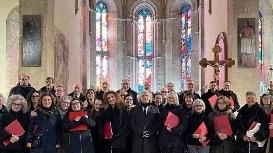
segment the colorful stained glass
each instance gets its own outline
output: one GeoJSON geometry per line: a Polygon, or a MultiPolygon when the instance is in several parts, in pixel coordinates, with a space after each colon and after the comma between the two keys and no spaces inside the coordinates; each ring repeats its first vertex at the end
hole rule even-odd
{"type": "Polygon", "coordinates": [[[97,52],[96,59],[96,85],[98,88],[102,85],[101,84],[102,79],[106,78],[108,74],[108,61],[107,36],[108,35],[107,28],[107,16],[108,10],[106,5],[101,1],[96,4],[96,54],[97,52]]]}
{"type": "Polygon", "coordinates": [[[147,8],[141,8],[137,13],[136,15],[137,19],[137,43],[138,63],[139,63],[138,68],[138,83],[137,88],[138,92],[142,92],[144,89],[144,82],[149,82],[151,85],[153,64],[152,58],[153,56],[153,34],[154,36],[153,29],[153,17],[151,11],[147,8]]]}
{"type": "Polygon", "coordinates": [[[264,56],[263,39],[263,17],[261,12],[259,12],[259,23],[258,28],[259,32],[258,37],[258,53],[257,57],[259,62],[259,70],[258,74],[259,72],[260,84],[260,95],[266,92],[267,92],[267,90],[266,83],[265,83],[267,79],[271,79],[269,78],[265,78],[268,76],[264,74],[268,71],[265,71],[264,68],[264,56]]]}
{"type": "Polygon", "coordinates": [[[182,6],[181,11],[181,52],[182,56],[181,61],[181,86],[182,90],[186,90],[186,86],[187,80],[191,79],[191,65],[192,61],[191,60],[192,48],[192,44],[191,25],[192,12],[191,5],[187,3],[182,6]]]}

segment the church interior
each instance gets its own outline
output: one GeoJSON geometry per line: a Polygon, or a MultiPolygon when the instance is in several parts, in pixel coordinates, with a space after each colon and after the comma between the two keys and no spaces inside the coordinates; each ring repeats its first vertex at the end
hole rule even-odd
{"type": "Polygon", "coordinates": [[[30,83],[33,87],[38,89],[44,86],[44,79],[49,76],[55,78],[55,83],[64,86],[67,93],[72,92],[74,83],[80,83],[84,90],[91,88],[100,89],[102,81],[109,81],[113,90],[118,90],[121,86],[122,79],[126,78],[130,80],[132,89],[138,92],[143,91],[145,81],[149,82],[153,92],[158,91],[171,81],[174,85],[177,92],[186,90],[187,80],[193,80],[196,84],[196,92],[200,94],[207,91],[210,81],[214,80],[218,82],[220,90],[223,86],[224,81],[229,80],[231,84],[231,88],[238,96],[239,102],[243,105],[246,91],[253,91],[259,95],[266,93],[273,78],[273,0],[0,0],[0,92],[7,96],[10,89],[18,83],[18,77],[22,74],[30,75],[30,83]]]}

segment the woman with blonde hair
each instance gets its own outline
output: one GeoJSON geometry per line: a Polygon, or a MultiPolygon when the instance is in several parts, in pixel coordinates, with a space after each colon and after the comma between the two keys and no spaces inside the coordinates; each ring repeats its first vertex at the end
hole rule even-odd
{"type": "Polygon", "coordinates": [[[14,135],[4,130],[8,125],[16,120],[17,120],[26,132],[29,121],[29,116],[27,112],[28,110],[28,104],[24,97],[20,95],[12,95],[8,98],[7,103],[7,109],[8,113],[4,114],[0,119],[0,142],[1,153],[21,153],[25,152],[24,146],[25,144],[25,133],[22,135],[14,135]],[[6,144],[2,143],[2,142],[7,140],[11,143],[6,144]]]}
{"type": "Polygon", "coordinates": [[[106,109],[104,113],[103,118],[102,124],[103,126],[106,124],[111,123],[112,132],[113,134],[112,138],[105,138],[106,146],[106,152],[117,153],[123,153],[126,147],[126,136],[128,131],[129,121],[129,117],[128,113],[126,109],[126,105],[125,104],[117,92],[113,91],[110,91],[105,94],[104,95],[104,102],[103,100],[106,109]]]}
{"type": "Polygon", "coordinates": [[[159,144],[161,152],[162,153],[184,153],[185,147],[186,147],[186,143],[184,139],[185,133],[184,133],[187,127],[187,118],[185,110],[183,108],[179,103],[178,94],[174,91],[172,91],[167,94],[167,98],[166,99],[167,103],[160,114],[159,137],[159,144]],[[179,118],[178,124],[174,126],[165,124],[168,116],[170,116],[170,113],[179,118]]]}
{"type": "MultiPolygon", "coordinates": [[[[216,129],[216,127],[215,123],[213,128],[215,134],[211,141],[211,145],[210,152],[213,153],[233,153],[233,151],[235,140],[234,136],[235,132],[231,132],[233,133],[230,135],[228,133],[224,133],[216,129]]],[[[231,131],[235,131],[235,116],[232,111],[231,103],[230,103],[228,98],[224,96],[219,96],[216,101],[214,108],[214,111],[209,114],[209,119],[210,117],[211,122],[216,121],[218,117],[223,117],[227,116],[228,122],[227,124],[229,124],[231,128],[231,131]]]]}
{"type": "Polygon", "coordinates": [[[188,121],[187,134],[188,134],[187,138],[188,144],[188,149],[189,153],[197,153],[195,152],[202,153],[209,153],[210,147],[209,143],[213,135],[213,131],[212,124],[208,117],[205,113],[205,104],[202,99],[196,99],[193,103],[192,108],[192,112],[189,117],[188,121]]]}

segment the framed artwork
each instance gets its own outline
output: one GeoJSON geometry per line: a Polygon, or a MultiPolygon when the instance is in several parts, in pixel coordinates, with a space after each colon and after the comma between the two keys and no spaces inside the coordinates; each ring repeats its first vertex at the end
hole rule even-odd
{"type": "Polygon", "coordinates": [[[238,58],[238,62],[239,66],[243,67],[247,67],[251,68],[252,67],[256,67],[256,50],[257,46],[256,43],[255,24],[255,18],[238,18],[238,58]]]}
{"type": "Polygon", "coordinates": [[[42,22],[41,15],[23,15],[22,17],[23,25],[22,32],[23,30],[22,45],[22,66],[27,67],[33,67],[31,66],[37,67],[41,66],[42,48],[42,32],[41,28],[42,22]]]}

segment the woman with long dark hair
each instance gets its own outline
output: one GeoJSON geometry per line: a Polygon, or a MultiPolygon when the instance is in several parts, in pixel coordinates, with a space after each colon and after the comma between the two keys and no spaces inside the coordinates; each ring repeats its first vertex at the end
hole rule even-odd
{"type": "Polygon", "coordinates": [[[128,113],[126,109],[126,106],[121,98],[116,91],[108,91],[104,96],[104,101],[106,109],[103,118],[103,126],[106,124],[111,123],[112,133],[113,133],[112,138],[106,138],[105,140],[107,144],[106,151],[106,153],[123,153],[126,147],[126,137],[128,129],[129,123],[129,118],[128,113]]]}
{"type": "Polygon", "coordinates": [[[59,113],[55,107],[55,103],[54,101],[55,99],[52,94],[48,93],[43,93],[39,101],[38,107],[36,111],[37,115],[31,117],[27,132],[27,136],[26,140],[27,144],[27,147],[30,148],[30,153],[56,153],[58,148],[60,147],[61,133],[61,117],[59,113]]]}

